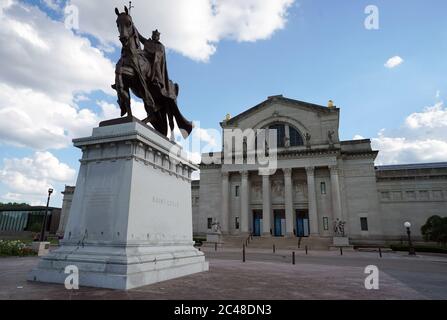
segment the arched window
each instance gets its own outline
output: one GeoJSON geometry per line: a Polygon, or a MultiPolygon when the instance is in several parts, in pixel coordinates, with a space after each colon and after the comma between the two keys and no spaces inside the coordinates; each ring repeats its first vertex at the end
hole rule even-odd
{"type": "Polygon", "coordinates": [[[293,127],[287,124],[281,123],[269,125],[269,129],[276,130],[277,134],[277,147],[283,148],[287,145],[291,147],[302,146],[304,145],[304,141],[299,131],[293,127]]]}
{"type": "Polygon", "coordinates": [[[269,129],[274,130],[276,130],[277,136],[277,147],[281,148],[285,146],[285,142],[286,134],[285,125],[283,124],[274,124],[269,127],[269,129]]]}
{"type": "Polygon", "coordinates": [[[289,126],[290,144],[290,146],[303,146],[304,144],[303,138],[302,137],[300,133],[294,128],[289,126]]]}

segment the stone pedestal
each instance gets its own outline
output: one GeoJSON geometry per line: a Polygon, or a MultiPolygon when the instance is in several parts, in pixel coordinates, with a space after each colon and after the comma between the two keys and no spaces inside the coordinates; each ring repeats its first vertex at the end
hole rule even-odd
{"type": "Polygon", "coordinates": [[[193,247],[192,232],[191,173],[198,168],[187,160],[184,153],[172,142],[136,119],[117,119],[103,124],[93,130],[93,136],[74,140],[74,145],[83,150],[82,159],[72,205],[61,247],[42,258],[37,268],[30,273],[28,279],[34,281],[58,283],[64,283],[66,276],[64,272],[66,265],[78,266],[80,286],[87,286],[118,289],[130,289],[178,277],[208,270],[208,264],[205,260],[203,253],[193,247]]]}
{"type": "Polygon", "coordinates": [[[350,245],[348,237],[334,236],[333,239],[333,245],[336,246],[348,246],[350,245]]]}
{"type": "Polygon", "coordinates": [[[349,243],[349,237],[338,236],[334,236],[333,239],[333,243],[330,247],[331,250],[337,250],[341,248],[343,248],[343,250],[352,251],[354,247],[349,243]]]}
{"type": "Polygon", "coordinates": [[[218,247],[222,247],[224,242],[223,239],[222,233],[220,232],[208,232],[206,236],[206,242],[202,244],[204,245],[202,246],[215,246],[216,243],[218,247]]]}

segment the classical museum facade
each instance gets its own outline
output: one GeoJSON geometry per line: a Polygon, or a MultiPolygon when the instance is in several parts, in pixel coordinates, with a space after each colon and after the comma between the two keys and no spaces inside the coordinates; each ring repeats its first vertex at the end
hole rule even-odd
{"type": "MultiPolygon", "coordinates": [[[[223,234],[229,236],[248,235],[274,237],[302,237],[327,239],[329,243],[334,235],[334,222],[345,222],[344,231],[351,244],[371,244],[406,240],[406,231],[403,225],[406,221],[412,222],[412,233],[416,240],[421,240],[420,228],[431,215],[447,216],[447,163],[378,166],[374,163],[379,151],[373,150],[369,139],[340,141],[339,136],[340,109],[329,103],[327,107],[290,99],[280,96],[273,96],[258,105],[232,118],[228,117],[221,124],[222,129],[277,129],[277,157],[276,170],[270,174],[262,174],[256,164],[231,164],[201,163],[200,168],[200,181],[192,181],[192,203],[193,231],[196,236],[203,236],[212,231],[218,223],[223,234]]],[[[74,187],[67,187],[64,193],[61,223],[59,230],[62,235],[74,193],[74,187]]],[[[212,154],[219,159],[222,154],[212,154]]],[[[210,155],[204,153],[201,159],[210,155]]]]}
{"type": "Polygon", "coordinates": [[[412,231],[417,240],[421,238],[420,228],[431,215],[447,216],[447,163],[385,166],[376,167],[374,163],[379,151],[373,150],[369,139],[340,141],[339,136],[340,109],[334,106],[330,100],[327,107],[289,99],[280,95],[271,97],[258,105],[232,118],[228,116],[221,124],[222,130],[235,129],[277,129],[277,170],[272,174],[263,174],[255,164],[202,164],[200,168],[200,181],[192,184],[193,224],[194,234],[203,235],[211,231],[214,225],[219,224],[223,234],[283,237],[313,237],[330,238],[334,236],[334,223],[345,222],[344,231],[352,244],[379,243],[402,240],[405,235],[404,222],[409,221],[413,224],[412,231]]]}

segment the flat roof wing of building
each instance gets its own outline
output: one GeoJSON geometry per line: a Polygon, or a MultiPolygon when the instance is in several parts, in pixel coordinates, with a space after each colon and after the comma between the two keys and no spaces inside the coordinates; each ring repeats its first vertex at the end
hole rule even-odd
{"type": "MultiPolygon", "coordinates": [[[[3,205],[5,206],[0,206],[0,212],[9,211],[29,211],[27,212],[34,211],[44,211],[46,210],[46,206],[11,206],[3,205]]],[[[48,208],[49,211],[56,210],[61,210],[61,208],[51,207],[48,208]]]]}
{"type": "Polygon", "coordinates": [[[447,162],[439,162],[435,163],[424,163],[412,164],[408,164],[390,165],[376,166],[376,170],[381,171],[405,170],[429,169],[447,168],[447,162]]]}

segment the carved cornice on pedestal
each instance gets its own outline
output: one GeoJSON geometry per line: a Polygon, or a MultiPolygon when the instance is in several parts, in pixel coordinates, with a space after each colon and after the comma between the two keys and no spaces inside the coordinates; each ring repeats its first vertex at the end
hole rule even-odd
{"type": "Polygon", "coordinates": [[[168,154],[152,148],[141,142],[129,140],[124,140],[122,141],[117,141],[112,143],[94,144],[90,146],[86,145],[82,146],[83,156],[80,160],[81,164],[86,165],[90,163],[113,162],[124,160],[128,161],[133,160],[137,162],[140,162],[145,165],[151,165],[154,169],[158,169],[170,175],[174,175],[179,178],[191,181],[192,169],[188,163],[179,162],[178,159],[170,158],[168,154]]]}

